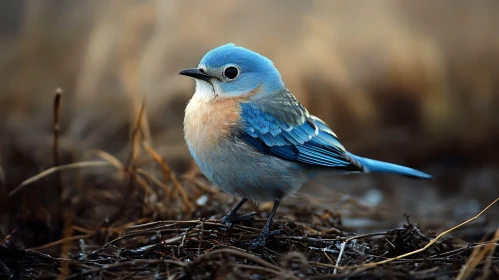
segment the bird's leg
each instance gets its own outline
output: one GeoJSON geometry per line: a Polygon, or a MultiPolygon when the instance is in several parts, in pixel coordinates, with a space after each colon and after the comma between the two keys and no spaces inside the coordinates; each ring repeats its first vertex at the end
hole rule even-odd
{"type": "Polygon", "coordinates": [[[270,229],[272,220],[280,203],[280,200],[276,200],[275,199],[273,208],[266,223],[258,237],[250,243],[250,250],[256,249],[256,248],[264,246],[268,237],[267,236],[280,234],[280,230],[271,231],[270,229]]]}
{"type": "Polygon", "coordinates": [[[250,220],[255,214],[257,214],[258,213],[254,212],[248,214],[237,216],[237,212],[242,205],[249,200],[246,198],[242,198],[240,202],[231,210],[225,216],[220,219],[221,222],[228,226],[227,230],[231,229],[233,225],[233,223],[238,222],[250,220]]]}

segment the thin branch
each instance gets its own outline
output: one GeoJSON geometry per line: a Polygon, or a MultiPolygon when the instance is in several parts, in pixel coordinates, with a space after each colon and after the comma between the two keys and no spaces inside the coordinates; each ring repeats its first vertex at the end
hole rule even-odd
{"type": "Polygon", "coordinates": [[[59,166],[50,168],[24,181],[19,185],[11,191],[9,192],[8,196],[12,196],[18,192],[24,187],[33,183],[47,176],[60,171],[71,169],[79,168],[94,167],[109,166],[110,163],[103,161],[85,161],[83,162],[78,162],[59,166]]]}
{"type": "Polygon", "coordinates": [[[136,169],[136,163],[139,153],[140,143],[139,145],[140,130],[142,117],[144,113],[145,109],[145,99],[142,103],[131,135],[131,147],[129,156],[124,166],[125,178],[128,178],[128,182],[125,194],[122,202],[117,212],[109,219],[111,224],[112,223],[120,219],[125,211],[128,205],[136,179],[135,171],[136,169]]]}
{"type": "Polygon", "coordinates": [[[178,180],[174,172],[173,173],[167,164],[161,157],[147,142],[143,142],[143,145],[145,149],[161,167],[163,171],[164,177],[163,179],[165,184],[166,176],[167,174],[170,179],[171,179],[173,184],[177,190],[180,194],[184,203],[184,204],[189,212],[191,212],[195,209],[184,189],[178,180]]]}

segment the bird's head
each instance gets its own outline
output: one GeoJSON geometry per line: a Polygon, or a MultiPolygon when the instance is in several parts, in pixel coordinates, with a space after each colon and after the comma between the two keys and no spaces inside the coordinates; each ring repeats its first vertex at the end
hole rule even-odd
{"type": "Polygon", "coordinates": [[[183,70],[178,74],[189,76],[196,79],[197,92],[202,92],[204,98],[213,98],[217,96],[226,97],[236,97],[248,94],[250,92],[257,90],[261,93],[273,93],[285,87],[278,71],[274,66],[271,60],[257,53],[242,47],[237,46],[233,44],[226,44],[209,51],[202,59],[197,68],[183,70]]]}

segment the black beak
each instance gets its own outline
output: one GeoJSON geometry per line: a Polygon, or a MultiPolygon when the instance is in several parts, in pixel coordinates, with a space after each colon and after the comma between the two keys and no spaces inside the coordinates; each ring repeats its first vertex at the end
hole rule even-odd
{"type": "Polygon", "coordinates": [[[204,70],[196,68],[192,68],[184,70],[183,70],[178,74],[183,75],[206,81],[208,81],[213,78],[213,77],[207,74],[206,73],[204,70]]]}

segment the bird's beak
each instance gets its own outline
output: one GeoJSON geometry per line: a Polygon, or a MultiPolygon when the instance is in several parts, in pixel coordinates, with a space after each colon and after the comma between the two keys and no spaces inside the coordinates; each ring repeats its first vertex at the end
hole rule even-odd
{"type": "Polygon", "coordinates": [[[183,75],[206,81],[208,81],[213,78],[213,77],[201,71],[200,69],[196,68],[192,68],[184,70],[183,70],[178,74],[183,75]]]}

